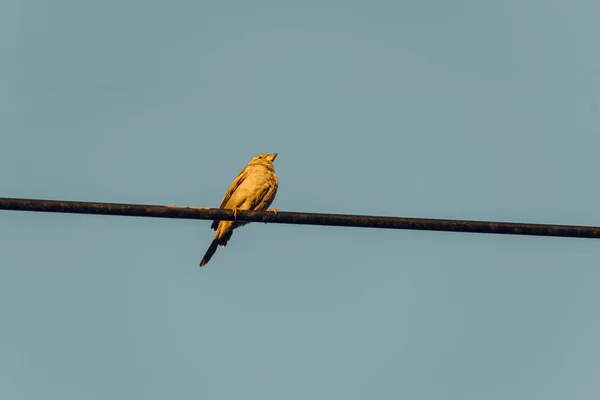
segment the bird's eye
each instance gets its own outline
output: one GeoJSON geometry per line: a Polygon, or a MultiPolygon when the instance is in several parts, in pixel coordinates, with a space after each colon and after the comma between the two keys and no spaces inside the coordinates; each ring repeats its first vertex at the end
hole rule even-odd
{"type": "Polygon", "coordinates": [[[257,158],[261,159],[263,158],[263,157],[262,155],[257,158]]]}

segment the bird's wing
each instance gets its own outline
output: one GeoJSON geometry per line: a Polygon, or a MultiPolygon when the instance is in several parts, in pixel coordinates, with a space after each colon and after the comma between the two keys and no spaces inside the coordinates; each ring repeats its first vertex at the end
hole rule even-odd
{"type": "Polygon", "coordinates": [[[249,175],[249,168],[246,167],[239,173],[233,181],[223,198],[220,204],[219,208],[225,208],[226,204],[230,200],[232,196],[235,191],[249,175]]]}
{"type": "MultiPolygon", "coordinates": [[[[233,181],[229,188],[225,194],[220,204],[219,208],[224,208],[227,204],[236,190],[249,175],[249,168],[246,167],[239,173],[233,181]]],[[[211,229],[217,230],[220,221],[215,219],[211,225],[211,229]]]]}

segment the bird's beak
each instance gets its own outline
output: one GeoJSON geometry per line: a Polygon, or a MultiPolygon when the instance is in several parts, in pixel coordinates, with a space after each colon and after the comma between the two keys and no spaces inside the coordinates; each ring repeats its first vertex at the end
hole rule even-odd
{"type": "Polygon", "coordinates": [[[274,161],[278,154],[279,153],[272,153],[274,154],[270,154],[268,157],[268,158],[270,161],[274,161]]]}

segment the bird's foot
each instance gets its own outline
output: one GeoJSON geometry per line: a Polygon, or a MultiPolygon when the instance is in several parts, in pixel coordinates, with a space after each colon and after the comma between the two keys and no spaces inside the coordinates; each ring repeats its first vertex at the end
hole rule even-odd
{"type": "Polygon", "coordinates": [[[242,211],[236,207],[233,208],[234,220],[236,220],[237,216],[237,212],[238,210],[242,211]]]}
{"type": "Polygon", "coordinates": [[[273,212],[276,216],[279,210],[278,208],[273,208],[266,211],[273,212]]]}

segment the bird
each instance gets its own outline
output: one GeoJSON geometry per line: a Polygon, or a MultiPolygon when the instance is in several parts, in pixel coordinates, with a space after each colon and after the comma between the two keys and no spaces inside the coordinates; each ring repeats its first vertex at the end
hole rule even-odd
{"type": "MultiPolygon", "coordinates": [[[[234,209],[234,216],[237,210],[249,210],[262,211],[267,210],[275,198],[278,187],[278,178],[275,172],[273,162],[278,154],[274,153],[270,154],[261,153],[253,157],[235,178],[221,201],[219,208],[224,209],[234,209]]],[[[245,225],[249,222],[235,221],[225,221],[215,220],[210,227],[216,231],[214,238],[200,263],[200,267],[205,266],[210,260],[219,246],[225,247],[230,239],[234,229],[245,225]]],[[[271,211],[277,212],[277,208],[271,211]]]]}

